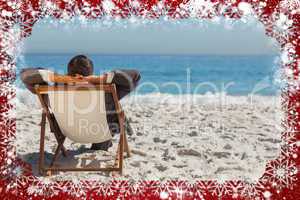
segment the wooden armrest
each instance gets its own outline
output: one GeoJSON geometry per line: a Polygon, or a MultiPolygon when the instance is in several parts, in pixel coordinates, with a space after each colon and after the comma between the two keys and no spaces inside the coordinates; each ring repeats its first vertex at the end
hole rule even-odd
{"type": "Polygon", "coordinates": [[[92,76],[80,77],[76,77],[65,75],[60,75],[56,74],[52,73],[54,74],[49,74],[48,80],[54,83],[62,83],[66,84],[71,83],[83,83],[100,84],[105,84],[106,82],[107,76],[106,74],[99,76],[92,76]]]}
{"type": "Polygon", "coordinates": [[[62,75],[54,74],[50,74],[48,78],[50,79],[48,80],[54,83],[65,83],[63,84],[72,83],[78,83],[76,82],[80,83],[87,82],[86,80],[80,78],[72,77],[74,76],[62,75]]]}

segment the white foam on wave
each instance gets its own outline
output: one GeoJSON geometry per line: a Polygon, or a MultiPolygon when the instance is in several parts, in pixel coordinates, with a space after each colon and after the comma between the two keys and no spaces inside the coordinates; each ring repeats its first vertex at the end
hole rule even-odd
{"type": "Polygon", "coordinates": [[[29,90],[21,88],[16,88],[16,93],[15,104],[17,109],[41,109],[40,104],[36,95],[32,94],[29,90]]]}
{"type": "MultiPolygon", "coordinates": [[[[147,94],[132,94],[122,99],[122,104],[150,104],[154,105],[173,104],[180,104],[178,105],[187,104],[207,104],[220,105],[218,104],[227,105],[234,104],[238,105],[243,104],[257,104],[273,106],[280,106],[280,96],[262,96],[258,95],[238,96],[227,95],[226,93],[220,93],[212,94],[214,93],[198,94],[180,94],[158,93],[149,93],[147,94]]],[[[17,109],[27,108],[38,109],[40,108],[40,104],[36,95],[32,94],[29,90],[21,88],[16,88],[16,97],[15,101],[17,109]]]]}
{"type": "Polygon", "coordinates": [[[229,105],[234,104],[238,105],[245,104],[259,104],[269,106],[280,106],[280,96],[271,96],[251,95],[237,96],[229,95],[225,93],[218,93],[212,94],[214,93],[198,94],[181,94],[155,93],[148,93],[150,94],[136,95],[131,95],[127,97],[121,102],[125,104],[128,103],[136,103],[141,104],[143,103],[156,104],[211,104],[218,105],[216,104],[229,105]]]}

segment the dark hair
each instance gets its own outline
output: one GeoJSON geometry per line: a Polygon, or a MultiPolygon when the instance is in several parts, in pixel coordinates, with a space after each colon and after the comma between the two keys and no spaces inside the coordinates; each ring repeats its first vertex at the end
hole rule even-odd
{"type": "Polygon", "coordinates": [[[92,62],[87,56],[83,55],[78,55],[74,57],[73,57],[68,64],[68,75],[73,76],[74,76],[77,74],[84,76],[88,76],[93,74],[93,64],[92,62]]]}

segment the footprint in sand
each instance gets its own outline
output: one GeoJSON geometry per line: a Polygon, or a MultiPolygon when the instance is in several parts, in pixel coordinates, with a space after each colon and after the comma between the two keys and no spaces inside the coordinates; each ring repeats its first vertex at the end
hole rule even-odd
{"type": "Polygon", "coordinates": [[[216,156],[218,158],[227,158],[232,154],[228,152],[215,152],[214,151],[213,156],[216,156]]]}
{"type": "Polygon", "coordinates": [[[168,141],[165,139],[161,139],[158,137],[154,137],[153,140],[155,143],[162,143],[164,144],[168,141]]]}
{"type": "Polygon", "coordinates": [[[132,166],[138,168],[142,165],[141,164],[139,161],[134,161],[129,164],[132,166]]]}
{"type": "Polygon", "coordinates": [[[180,149],[182,150],[178,150],[177,153],[179,156],[190,156],[201,157],[202,155],[201,153],[195,150],[191,149],[180,149]]]}
{"type": "Polygon", "coordinates": [[[155,168],[162,172],[167,170],[168,168],[168,167],[161,165],[156,165],[155,168]]]}

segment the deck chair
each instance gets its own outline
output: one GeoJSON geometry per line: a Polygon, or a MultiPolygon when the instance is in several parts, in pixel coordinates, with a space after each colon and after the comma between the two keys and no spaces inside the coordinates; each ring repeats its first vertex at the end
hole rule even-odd
{"type": "MultiPolygon", "coordinates": [[[[42,85],[35,85],[35,90],[43,109],[41,123],[39,171],[43,175],[51,175],[53,171],[117,171],[122,175],[124,153],[126,152],[128,158],[130,154],[125,128],[125,115],[118,100],[116,86],[110,83],[112,79],[112,75],[110,74],[107,79],[107,83],[97,85],[73,81],[69,84],[48,86],[42,85]],[[63,145],[66,137],[75,142],[82,143],[99,143],[111,139],[111,134],[106,117],[107,112],[105,108],[105,93],[110,93],[113,98],[115,106],[115,111],[118,116],[120,130],[118,147],[115,159],[114,165],[109,167],[80,167],[67,168],[65,167],[57,167],[54,165],[61,151],[64,156],[68,156],[63,145]],[[44,156],[45,132],[46,118],[50,121],[54,119],[50,115],[54,115],[62,135],[61,137],[56,137],[58,144],[51,162],[49,166],[45,166],[44,156]],[[44,95],[48,95],[49,99],[48,104],[45,100],[44,95]],[[101,128],[94,129],[88,127],[94,127],[96,126],[101,128]],[[82,128],[82,120],[86,124],[82,128]]],[[[42,79],[47,79],[46,74],[41,74],[44,78],[42,79]]]]}

